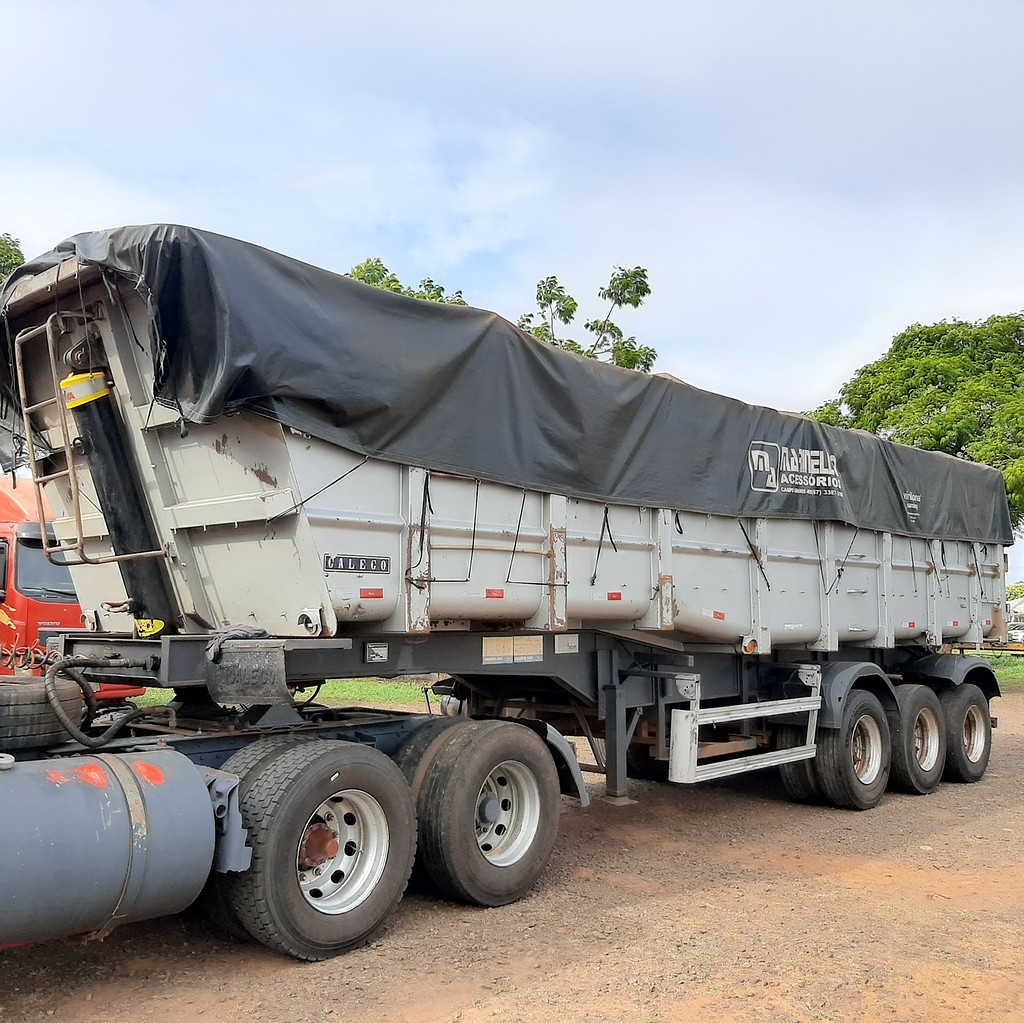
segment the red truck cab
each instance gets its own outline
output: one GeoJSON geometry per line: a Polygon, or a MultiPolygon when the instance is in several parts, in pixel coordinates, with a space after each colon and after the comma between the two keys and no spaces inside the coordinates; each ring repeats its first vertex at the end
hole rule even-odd
{"type": "MultiPolygon", "coordinates": [[[[46,662],[45,642],[40,643],[40,633],[82,629],[82,615],[68,567],[50,561],[46,556],[31,483],[23,480],[14,485],[9,475],[0,479],[0,675],[39,674],[46,662]]],[[[99,699],[118,700],[141,695],[145,689],[131,686],[103,685],[97,693],[99,699]]]]}

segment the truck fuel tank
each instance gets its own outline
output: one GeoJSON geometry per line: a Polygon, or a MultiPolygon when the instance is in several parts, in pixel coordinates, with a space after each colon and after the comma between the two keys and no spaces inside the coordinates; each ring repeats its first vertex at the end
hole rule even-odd
{"type": "Polygon", "coordinates": [[[215,816],[210,794],[200,773],[188,758],[169,749],[150,752],[76,757],[20,762],[8,754],[0,754],[0,791],[5,809],[5,837],[0,849],[0,946],[106,930],[117,925],[179,912],[195,900],[209,874],[214,855],[215,816]]]}

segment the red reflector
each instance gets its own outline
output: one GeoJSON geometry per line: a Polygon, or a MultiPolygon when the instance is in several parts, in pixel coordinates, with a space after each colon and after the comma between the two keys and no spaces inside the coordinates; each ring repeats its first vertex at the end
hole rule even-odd
{"type": "Polygon", "coordinates": [[[485,594],[485,598],[504,598],[504,589],[486,589],[485,594]]]}
{"type": "Polygon", "coordinates": [[[913,629],[917,627],[917,623],[913,621],[909,621],[907,626],[908,628],[913,629]]]}
{"type": "Polygon", "coordinates": [[[607,600],[622,600],[622,596],[621,592],[607,592],[607,600]]]}
{"type": "Polygon", "coordinates": [[[959,627],[959,621],[955,620],[951,623],[951,627],[955,628],[959,627]]]}
{"type": "Polygon", "coordinates": [[[720,620],[724,621],[726,617],[725,612],[716,610],[717,611],[713,611],[712,617],[716,620],[720,620]]]}
{"type": "Polygon", "coordinates": [[[361,588],[359,592],[360,598],[365,599],[383,598],[384,594],[383,588],[361,588]]]}

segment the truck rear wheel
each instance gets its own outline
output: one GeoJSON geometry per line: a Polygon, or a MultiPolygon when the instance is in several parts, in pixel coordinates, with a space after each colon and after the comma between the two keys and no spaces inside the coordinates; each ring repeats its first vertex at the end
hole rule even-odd
{"type": "Polygon", "coordinates": [[[415,800],[421,790],[426,768],[436,751],[443,743],[442,736],[454,727],[466,727],[467,723],[462,718],[444,716],[426,722],[416,729],[399,747],[394,756],[394,761],[402,772],[410,786],[415,800]]]}
{"type": "Polygon", "coordinates": [[[954,688],[945,690],[940,699],[946,727],[946,759],[944,779],[954,781],[970,783],[979,781],[986,773],[991,751],[991,720],[988,701],[979,688],[972,684],[964,683],[954,688]]]}
{"type": "MultiPolygon", "coordinates": [[[[782,783],[788,797],[795,802],[806,803],[820,803],[822,799],[822,791],[815,774],[814,763],[812,758],[783,764],[779,766],[782,783]]],[[[778,749],[789,749],[806,744],[806,726],[782,725],[776,731],[776,745],[778,749]]]]}
{"type": "Polygon", "coordinates": [[[237,919],[253,937],[273,949],[310,962],[326,959],[371,941],[404,894],[415,852],[416,830],[412,793],[398,769],[383,753],[360,744],[337,741],[313,740],[279,754],[261,768],[241,796],[240,809],[253,851],[252,866],[244,873],[224,875],[227,900],[237,919]]]}
{"type": "Polygon", "coordinates": [[[505,905],[525,895],[544,871],[557,835],[560,789],[554,761],[542,739],[526,726],[504,721],[477,721],[448,730],[426,766],[418,799],[420,860],[439,889],[455,898],[485,906],[505,905]]]}
{"type": "MultiPolygon", "coordinates": [[[[307,740],[309,736],[295,735],[278,735],[256,739],[230,756],[219,769],[240,776],[239,799],[262,767],[285,750],[307,740]]],[[[226,890],[226,874],[214,870],[196,901],[196,906],[211,923],[231,937],[239,941],[248,941],[253,939],[232,908],[226,890]]]]}
{"type": "Polygon", "coordinates": [[[900,685],[896,690],[898,709],[887,712],[892,742],[892,767],[889,783],[890,789],[916,794],[926,794],[935,790],[941,782],[946,758],[946,731],[943,712],[939,699],[929,687],[916,685],[900,685]]]}
{"type": "Polygon", "coordinates": [[[868,691],[855,689],[849,692],[840,728],[822,730],[819,735],[816,777],[827,800],[835,806],[848,809],[865,810],[877,805],[886,790],[891,764],[891,742],[887,717],[878,698],[868,691]]]}

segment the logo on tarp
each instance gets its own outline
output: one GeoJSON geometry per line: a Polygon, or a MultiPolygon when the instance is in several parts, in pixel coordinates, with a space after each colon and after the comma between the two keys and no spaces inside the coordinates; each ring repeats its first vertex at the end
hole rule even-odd
{"type": "Polygon", "coordinates": [[[772,442],[751,441],[748,451],[748,463],[751,490],[766,493],[790,493],[817,496],[843,496],[843,484],[835,454],[822,449],[792,448],[772,442]]]}
{"type": "Polygon", "coordinates": [[[922,495],[911,491],[903,491],[902,495],[905,511],[910,522],[917,522],[920,516],[921,512],[922,495]]]}

